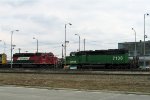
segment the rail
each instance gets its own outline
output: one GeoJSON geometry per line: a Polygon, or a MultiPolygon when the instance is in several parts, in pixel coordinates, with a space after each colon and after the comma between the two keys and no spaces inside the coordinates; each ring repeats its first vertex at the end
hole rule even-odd
{"type": "Polygon", "coordinates": [[[2,68],[4,69],[0,69],[0,73],[28,73],[43,74],[78,74],[93,75],[150,75],[150,70],[142,70],[138,69],[134,70],[107,70],[109,69],[105,70],[100,70],[96,71],[95,69],[95,71],[91,70],[71,70],[55,69],[36,69],[32,68],[31,70],[31,68],[29,69],[25,68],[27,69],[21,68],[11,68],[13,69],[7,68],[2,68]]]}

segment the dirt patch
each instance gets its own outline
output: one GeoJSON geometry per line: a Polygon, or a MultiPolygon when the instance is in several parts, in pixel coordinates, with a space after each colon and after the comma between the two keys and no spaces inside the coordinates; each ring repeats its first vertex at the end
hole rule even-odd
{"type": "Polygon", "coordinates": [[[5,73],[0,73],[0,84],[3,85],[10,85],[29,86],[40,86],[44,87],[63,88],[71,88],[78,89],[97,90],[103,90],[120,91],[139,92],[149,92],[150,94],[150,77],[149,75],[145,76],[135,75],[74,75],[56,74],[23,74],[5,73]]]}

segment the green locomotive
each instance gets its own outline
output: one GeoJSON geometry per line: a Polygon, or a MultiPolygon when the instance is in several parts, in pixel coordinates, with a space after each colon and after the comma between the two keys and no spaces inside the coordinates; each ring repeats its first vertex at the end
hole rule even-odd
{"type": "Polygon", "coordinates": [[[108,50],[102,50],[88,51],[72,52],[71,51],[70,56],[67,56],[66,59],[66,65],[68,65],[70,69],[105,69],[103,68],[108,69],[129,69],[133,67],[133,63],[132,65],[131,62],[128,57],[128,52],[127,50],[117,49],[110,49],[108,50]]]}

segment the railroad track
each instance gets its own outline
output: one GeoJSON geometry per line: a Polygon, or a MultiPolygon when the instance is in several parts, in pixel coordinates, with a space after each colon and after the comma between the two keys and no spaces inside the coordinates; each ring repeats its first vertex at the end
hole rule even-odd
{"type": "Polygon", "coordinates": [[[142,70],[138,69],[134,70],[125,70],[121,69],[123,70],[119,70],[113,69],[115,70],[106,69],[95,71],[97,70],[66,70],[60,69],[62,70],[58,69],[37,69],[31,68],[33,69],[29,68],[28,69],[26,68],[11,68],[13,69],[9,68],[3,68],[5,69],[0,69],[0,73],[28,73],[43,74],[78,74],[93,75],[150,75],[150,70],[142,70]]]}

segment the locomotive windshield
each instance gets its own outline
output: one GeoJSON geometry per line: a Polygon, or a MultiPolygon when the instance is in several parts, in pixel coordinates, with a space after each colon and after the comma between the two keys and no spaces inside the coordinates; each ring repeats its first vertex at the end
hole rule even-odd
{"type": "Polygon", "coordinates": [[[76,54],[76,52],[72,52],[71,51],[70,56],[75,56],[76,54]]]}

